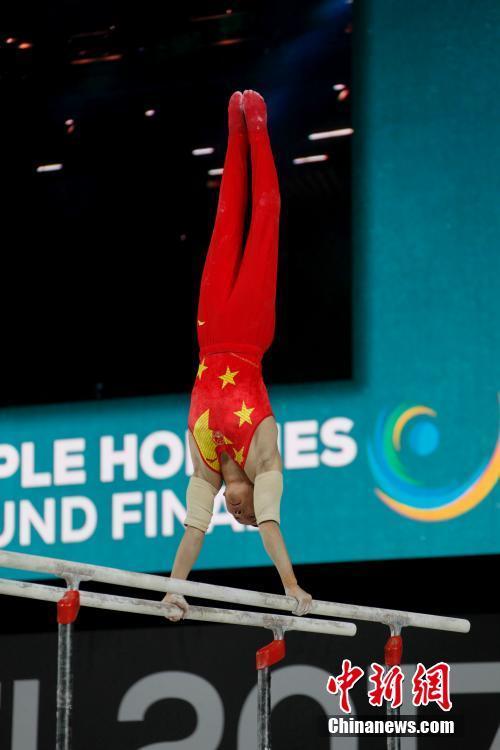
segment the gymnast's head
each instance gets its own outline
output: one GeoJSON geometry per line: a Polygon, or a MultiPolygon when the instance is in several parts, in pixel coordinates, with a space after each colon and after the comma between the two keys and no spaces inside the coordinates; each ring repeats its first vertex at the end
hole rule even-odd
{"type": "Polygon", "coordinates": [[[254,498],[253,491],[254,487],[240,466],[225,453],[221,454],[221,466],[225,487],[224,495],[227,509],[240,524],[257,526],[254,510],[254,498]]]}

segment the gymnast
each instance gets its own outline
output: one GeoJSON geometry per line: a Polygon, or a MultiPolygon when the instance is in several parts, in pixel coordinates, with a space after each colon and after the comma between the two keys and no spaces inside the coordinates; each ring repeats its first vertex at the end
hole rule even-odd
{"type": "MultiPolygon", "coordinates": [[[[261,360],[274,338],[280,199],[279,186],[267,128],[267,114],[264,99],[255,91],[247,90],[242,94],[238,91],[231,96],[228,109],[229,135],[215,224],[202,276],[197,319],[197,329],[200,352],[198,369],[192,393],[188,420],[190,449],[194,471],[188,485],[185,532],[177,551],[171,575],[179,580],[187,578],[199,554],[213,513],[214,499],[224,480],[226,508],[240,524],[258,526],[264,547],[278,570],[286,594],[297,599],[294,614],[303,615],[311,609],[312,597],[298,585],[280,529],[280,504],[283,487],[282,463],[277,443],[277,426],[262,375],[261,360]],[[244,251],[242,246],[247,198],[248,150],[252,169],[252,216],[244,251]]],[[[167,594],[163,601],[177,605],[180,615],[168,618],[179,621],[188,611],[189,605],[181,595],[167,594]]]]}

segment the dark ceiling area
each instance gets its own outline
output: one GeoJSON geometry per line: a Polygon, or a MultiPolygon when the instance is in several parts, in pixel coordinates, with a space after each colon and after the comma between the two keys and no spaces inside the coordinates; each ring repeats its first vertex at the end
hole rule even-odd
{"type": "Polygon", "coordinates": [[[4,322],[0,387],[0,405],[9,405],[189,391],[197,357],[195,319],[199,281],[214,219],[225,147],[227,102],[232,90],[254,88],[265,96],[282,194],[282,210],[276,340],[263,365],[269,383],[287,383],[352,378],[350,151],[351,101],[350,90],[352,7],[348,2],[288,2],[268,1],[159,3],[77,2],[67,0],[46,4],[25,1],[2,10],[0,38],[0,90],[4,112],[2,121],[4,205],[2,318],[4,322]],[[331,134],[310,139],[312,133],[331,134]]]}

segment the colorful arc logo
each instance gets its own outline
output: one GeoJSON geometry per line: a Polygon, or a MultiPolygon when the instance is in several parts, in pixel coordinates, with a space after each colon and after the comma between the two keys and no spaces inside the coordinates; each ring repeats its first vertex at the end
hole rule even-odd
{"type": "Polygon", "coordinates": [[[379,499],[396,512],[410,519],[431,522],[450,520],[471,510],[487,497],[494,487],[500,474],[500,442],[498,438],[490,457],[486,459],[468,480],[459,486],[437,487],[426,487],[410,475],[402,460],[401,451],[403,431],[407,435],[409,448],[418,456],[427,456],[434,452],[439,444],[439,431],[435,424],[436,412],[427,406],[417,405],[409,407],[400,405],[392,413],[380,415],[376,425],[373,438],[368,445],[368,457],[377,486],[375,492],[379,499]]]}

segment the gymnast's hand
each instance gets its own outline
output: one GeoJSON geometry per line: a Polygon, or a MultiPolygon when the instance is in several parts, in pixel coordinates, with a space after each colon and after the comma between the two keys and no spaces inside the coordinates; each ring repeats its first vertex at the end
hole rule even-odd
{"type": "Polygon", "coordinates": [[[291,596],[297,600],[297,604],[295,608],[292,612],[292,614],[299,616],[306,614],[310,611],[312,604],[312,596],[306,592],[299,586],[296,584],[289,586],[285,586],[285,592],[287,596],[291,596]]]}
{"type": "Polygon", "coordinates": [[[189,612],[189,605],[183,596],[179,594],[171,593],[167,593],[163,598],[162,602],[170,605],[174,605],[179,610],[179,614],[172,615],[170,616],[166,616],[166,619],[175,622],[182,620],[189,612]]]}

